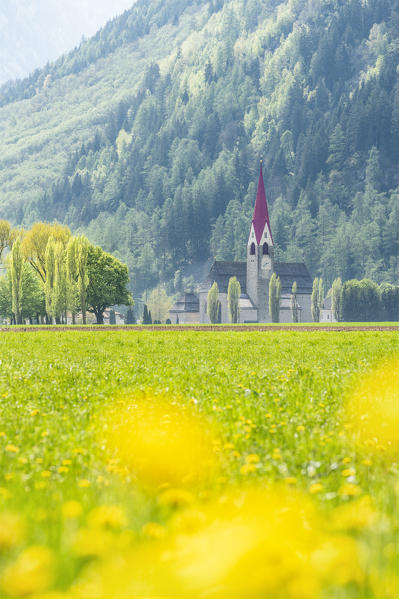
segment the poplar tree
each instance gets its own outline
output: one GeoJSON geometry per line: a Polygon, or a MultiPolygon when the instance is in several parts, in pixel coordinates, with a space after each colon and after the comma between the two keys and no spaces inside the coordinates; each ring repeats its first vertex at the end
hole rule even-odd
{"type": "Polygon", "coordinates": [[[334,319],[338,322],[341,320],[342,292],[342,282],[341,278],[336,278],[333,282],[331,290],[332,311],[334,319]]]}
{"type": "Polygon", "coordinates": [[[12,312],[14,313],[16,324],[22,324],[22,287],[23,269],[24,261],[21,249],[21,244],[19,239],[17,239],[13,246],[11,253],[11,275],[12,297],[12,312]]]}
{"type": "Polygon", "coordinates": [[[312,317],[314,322],[319,322],[320,318],[320,314],[319,295],[320,291],[319,290],[319,278],[316,277],[313,282],[312,292],[311,297],[311,311],[312,317]]]}
{"type": "Polygon", "coordinates": [[[53,300],[52,305],[53,315],[58,323],[61,319],[66,321],[66,314],[68,306],[67,279],[65,250],[63,244],[60,242],[56,242],[54,249],[54,277],[53,300]]]}
{"type": "Polygon", "coordinates": [[[212,286],[208,293],[207,300],[207,313],[211,323],[214,324],[218,322],[220,318],[220,311],[221,305],[219,299],[219,290],[216,280],[212,286]]]}
{"type": "Polygon", "coordinates": [[[84,235],[79,237],[71,238],[67,247],[67,269],[69,288],[69,308],[72,314],[73,323],[75,323],[75,316],[78,304],[80,305],[82,316],[82,322],[86,325],[87,299],[87,291],[89,283],[88,270],[88,255],[90,243],[84,235]]]}
{"type": "Polygon", "coordinates": [[[275,273],[273,273],[270,280],[269,285],[269,312],[271,319],[273,323],[279,323],[280,313],[281,287],[281,281],[279,277],[277,277],[275,273]]]}
{"type": "Polygon", "coordinates": [[[298,308],[299,308],[297,300],[297,283],[295,280],[292,286],[291,301],[291,307],[292,319],[294,323],[298,323],[298,315],[299,311],[298,308]]]}
{"type": "Polygon", "coordinates": [[[239,301],[241,293],[241,289],[240,284],[236,277],[231,277],[229,281],[228,290],[228,307],[229,311],[230,319],[232,323],[238,323],[240,315],[239,301]]]}
{"type": "Polygon", "coordinates": [[[56,243],[53,237],[49,237],[46,247],[44,263],[43,268],[46,274],[45,283],[45,296],[46,312],[50,321],[54,315],[54,297],[55,275],[55,247],[56,243]]]}

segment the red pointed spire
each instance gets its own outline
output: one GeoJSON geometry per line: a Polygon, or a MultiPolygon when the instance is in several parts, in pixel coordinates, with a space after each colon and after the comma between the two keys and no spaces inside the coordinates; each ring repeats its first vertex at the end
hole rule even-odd
{"type": "Polygon", "coordinates": [[[266,196],[263,178],[262,165],[261,161],[259,179],[257,192],[255,205],[252,222],[254,226],[255,235],[256,237],[257,243],[259,246],[266,223],[272,240],[272,236],[269,217],[266,196]]]}

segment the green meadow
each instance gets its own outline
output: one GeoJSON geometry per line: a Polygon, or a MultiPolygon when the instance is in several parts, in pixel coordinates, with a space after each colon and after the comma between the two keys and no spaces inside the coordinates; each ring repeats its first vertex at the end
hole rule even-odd
{"type": "Polygon", "coordinates": [[[377,411],[376,433],[363,441],[354,417],[346,405],[360,388],[385,410],[387,422],[399,414],[382,403],[396,391],[399,350],[399,334],[387,331],[337,332],[300,332],[92,331],[5,333],[0,338],[0,585],[3,596],[79,596],[228,596],[287,597],[397,597],[399,589],[399,459],[394,427],[380,431],[377,411]],[[214,555],[211,567],[206,560],[213,547],[223,547],[228,556],[220,565],[214,555]],[[368,382],[378,379],[388,386],[380,398],[368,382]],[[270,573],[254,578],[252,570],[260,570],[271,564],[270,573]],[[139,415],[129,432],[130,415],[135,409],[139,415]],[[259,512],[265,529],[250,519],[259,512]],[[254,580],[241,592],[238,580],[254,580]],[[154,416],[154,405],[168,413],[154,416]],[[197,433],[202,426],[206,443],[197,433]],[[273,544],[267,540],[273,528],[273,544]]]}

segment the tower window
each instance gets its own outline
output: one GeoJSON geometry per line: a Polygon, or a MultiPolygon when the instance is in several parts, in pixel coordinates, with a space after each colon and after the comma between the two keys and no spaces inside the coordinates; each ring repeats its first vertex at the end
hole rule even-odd
{"type": "Polygon", "coordinates": [[[268,255],[269,253],[269,247],[267,243],[265,242],[263,245],[263,255],[268,255]]]}
{"type": "Polygon", "coordinates": [[[255,255],[256,252],[255,243],[252,243],[250,249],[250,255],[255,255]]]}

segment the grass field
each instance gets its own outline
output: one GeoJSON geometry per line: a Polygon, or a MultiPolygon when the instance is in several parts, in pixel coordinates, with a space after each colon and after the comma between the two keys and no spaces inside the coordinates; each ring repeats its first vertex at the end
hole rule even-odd
{"type": "Polygon", "coordinates": [[[211,596],[379,598],[399,597],[399,417],[398,376],[399,335],[395,332],[216,332],[76,332],[0,335],[0,589],[4,596],[89,597],[211,596]]]}

